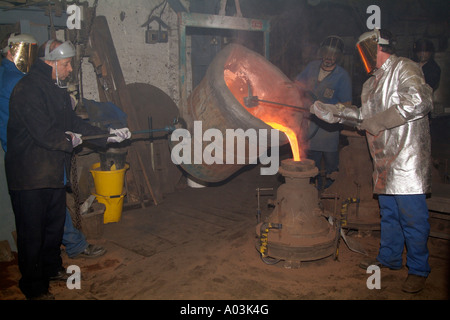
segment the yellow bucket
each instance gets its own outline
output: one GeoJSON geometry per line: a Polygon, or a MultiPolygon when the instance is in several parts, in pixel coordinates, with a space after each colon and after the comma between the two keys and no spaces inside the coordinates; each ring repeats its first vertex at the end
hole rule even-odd
{"type": "Polygon", "coordinates": [[[122,212],[123,207],[124,195],[109,197],[107,196],[95,195],[98,202],[101,203],[105,204],[105,208],[106,207],[104,212],[103,219],[104,224],[115,222],[119,222],[121,220],[122,212]]]}
{"type": "Polygon", "coordinates": [[[100,168],[100,163],[95,163],[91,168],[90,172],[92,174],[97,195],[106,196],[117,196],[122,195],[123,191],[125,173],[128,168],[129,170],[129,165],[126,163],[124,169],[114,170],[115,166],[114,164],[110,171],[102,171],[100,168]]]}

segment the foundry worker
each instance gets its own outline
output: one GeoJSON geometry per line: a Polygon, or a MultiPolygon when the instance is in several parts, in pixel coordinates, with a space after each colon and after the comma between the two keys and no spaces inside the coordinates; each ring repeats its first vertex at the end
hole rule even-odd
{"type": "MultiPolygon", "coordinates": [[[[82,135],[94,135],[107,133],[102,129],[92,126],[77,116],[71,106],[70,96],[62,84],[72,71],[71,61],[75,53],[75,49],[69,41],[63,42],[51,40],[39,47],[38,58],[29,71],[15,86],[10,99],[9,118],[7,129],[7,150],[5,160],[6,174],[16,225],[19,269],[22,276],[19,282],[20,289],[28,299],[48,299],[54,298],[49,291],[49,279],[59,273],[62,265],[60,249],[66,213],[66,186],[70,170],[71,155],[75,147],[82,143],[82,135]]],[[[120,142],[131,137],[131,132],[126,128],[109,131],[115,136],[94,141],[98,144],[105,146],[107,142],[120,142]]]]}
{"type": "Polygon", "coordinates": [[[11,93],[17,83],[29,70],[36,57],[38,47],[36,39],[32,35],[26,34],[20,34],[12,33],[5,38],[2,42],[1,47],[3,57],[1,62],[0,71],[0,139],[2,148],[6,153],[6,142],[7,124],[9,116],[9,101],[11,93]]]}
{"type": "Polygon", "coordinates": [[[374,260],[362,262],[360,266],[366,269],[370,265],[395,269],[402,269],[402,254],[406,244],[408,276],[402,287],[403,291],[413,293],[421,291],[424,287],[430,268],[428,261],[429,254],[427,244],[430,229],[426,199],[426,194],[431,192],[431,147],[428,114],[432,109],[432,89],[426,83],[419,65],[411,60],[395,55],[395,39],[389,31],[376,29],[360,36],[357,47],[367,72],[372,75],[363,85],[361,109],[337,105],[314,103],[310,110],[323,120],[333,123],[338,122],[352,124],[365,131],[374,166],[373,180],[374,184],[374,193],[378,195],[381,218],[381,236],[378,256],[374,260]],[[334,115],[350,117],[360,121],[342,120],[334,115]]]}
{"type": "Polygon", "coordinates": [[[415,59],[421,67],[424,74],[425,80],[426,82],[434,91],[438,89],[441,75],[441,70],[439,66],[434,59],[434,53],[435,51],[433,43],[427,39],[419,39],[414,43],[413,48],[415,59]]]}
{"type": "MultiPolygon", "coordinates": [[[[7,124],[9,116],[9,103],[11,94],[15,86],[18,82],[30,69],[36,58],[38,49],[37,41],[31,34],[12,33],[3,40],[1,45],[3,57],[0,68],[0,138],[2,147],[5,152],[7,151],[7,124]]],[[[62,243],[65,247],[66,253],[70,258],[81,257],[88,257],[93,258],[103,255],[106,251],[103,247],[90,244],[86,241],[85,235],[74,227],[72,221],[69,211],[67,209],[62,243]]],[[[62,279],[67,278],[67,274],[64,274],[62,279]]]]}
{"type": "MultiPolygon", "coordinates": [[[[312,93],[314,100],[318,100],[324,103],[331,104],[341,103],[347,105],[351,105],[352,97],[352,89],[350,76],[347,71],[337,64],[342,57],[344,49],[344,42],[340,37],[334,36],[329,36],[320,44],[319,55],[321,59],[309,63],[306,67],[295,79],[295,84],[303,91],[312,93]]],[[[319,175],[312,180],[317,180],[317,188],[320,190],[330,187],[338,170],[339,164],[339,137],[342,126],[339,124],[329,124],[312,115],[309,126],[307,137],[309,144],[306,156],[314,161],[317,168],[321,169],[322,158],[324,162],[326,177],[324,183],[319,175]]]]}

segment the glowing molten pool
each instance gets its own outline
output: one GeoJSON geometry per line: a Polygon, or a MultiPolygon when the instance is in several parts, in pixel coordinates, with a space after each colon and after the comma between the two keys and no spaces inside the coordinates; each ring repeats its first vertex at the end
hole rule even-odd
{"type": "Polygon", "coordinates": [[[255,117],[261,120],[273,128],[285,133],[291,146],[294,161],[301,161],[302,157],[302,138],[301,125],[304,114],[301,110],[282,106],[270,103],[257,101],[254,106],[249,107],[245,104],[245,100],[252,96],[262,100],[271,101],[296,106],[303,106],[304,101],[297,87],[277,68],[266,61],[259,63],[257,59],[252,59],[249,63],[243,56],[239,59],[234,59],[229,64],[225,65],[224,78],[226,84],[230,91],[247,111],[255,117]]]}

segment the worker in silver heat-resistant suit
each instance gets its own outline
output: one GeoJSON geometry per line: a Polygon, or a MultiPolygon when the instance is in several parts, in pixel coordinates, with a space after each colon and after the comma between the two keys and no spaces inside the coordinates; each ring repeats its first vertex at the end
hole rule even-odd
{"type": "Polygon", "coordinates": [[[331,123],[338,122],[353,125],[365,131],[374,166],[373,178],[374,186],[374,193],[378,195],[381,218],[381,236],[379,253],[376,259],[361,262],[361,267],[366,268],[371,265],[393,269],[402,269],[402,254],[406,243],[408,276],[402,287],[403,291],[411,293],[419,292],[424,288],[426,279],[430,271],[427,243],[430,227],[428,220],[428,210],[426,202],[426,194],[431,192],[431,143],[428,114],[432,109],[432,89],[425,82],[423,74],[418,64],[406,58],[395,56],[395,39],[389,31],[376,29],[360,36],[357,47],[367,72],[372,75],[363,85],[362,94],[362,105],[360,109],[355,106],[332,105],[315,102],[310,111],[320,118],[331,123]]]}

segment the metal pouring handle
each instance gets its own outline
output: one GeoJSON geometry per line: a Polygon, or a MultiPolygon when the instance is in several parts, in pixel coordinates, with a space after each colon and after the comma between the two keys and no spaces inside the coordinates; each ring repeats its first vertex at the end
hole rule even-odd
{"type": "MultiPolygon", "coordinates": [[[[263,100],[257,98],[253,98],[253,100],[260,102],[272,104],[288,107],[296,109],[304,110],[310,112],[310,108],[297,106],[280,103],[278,102],[263,100]]],[[[362,121],[361,119],[358,119],[350,117],[343,116],[341,115],[333,114],[334,117],[339,118],[345,120],[353,121],[359,123],[363,122],[362,121]]]]}
{"type": "MultiPolygon", "coordinates": [[[[153,133],[156,132],[171,132],[175,130],[175,128],[173,127],[164,127],[166,128],[159,129],[145,130],[135,131],[131,132],[132,136],[136,135],[153,133]]],[[[86,141],[91,140],[104,138],[113,137],[116,135],[114,134],[98,134],[100,135],[83,136],[81,137],[83,141],[86,141]]]]}

